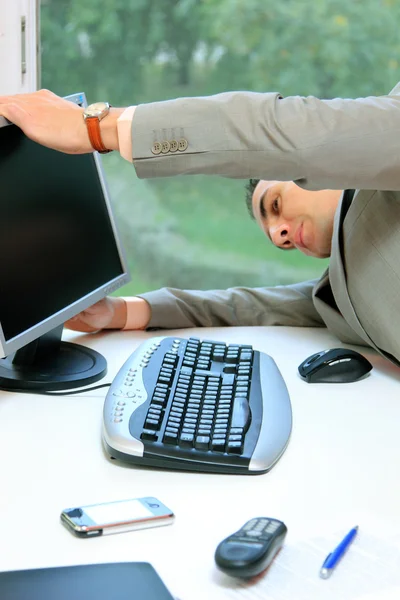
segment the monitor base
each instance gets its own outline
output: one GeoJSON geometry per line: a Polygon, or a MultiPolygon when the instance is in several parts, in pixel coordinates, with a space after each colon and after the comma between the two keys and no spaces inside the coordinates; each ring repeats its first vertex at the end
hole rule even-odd
{"type": "Polygon", "coordinates": [[[66,390],[88,385],[101,379],[107,372],[107,361],[101,354],[94,350],[81,345],[67,342],[60,342],[55,352],[42,356],[30,364],[15,361],[15,355],[0,360],[0,389],[10,391],[27,392],[37,391],[66,390]]]}

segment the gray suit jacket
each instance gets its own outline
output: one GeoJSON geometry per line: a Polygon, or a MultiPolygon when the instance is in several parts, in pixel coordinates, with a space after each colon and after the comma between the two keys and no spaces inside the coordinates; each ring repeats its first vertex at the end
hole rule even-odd
{"type": "Polygon", "coordinates": [[[166,290],[141,295],[152,305],[151,327],[177,327],[232,325],[263,325],[326,326],[343,342],[371,346],[395,362],[400,362],[400,140],[400,84],[387,96],[356,99],[319,100],[311,97],[283,97],[274,93],[265,94],[238,92],[203,98],[180,99],[160,103],[141,105],[136,109],[132,129],[133,160],[139,178],[194,173],[208,173],[233,177],[290,180],[307,189],[357,189],[353,201],[342,224],[339,205],[335,219],[330,266],[319,281],[272,288],[218,290],[209,292],[166,290]],[[153,143],[183,138],[182,151],[159,153],[153,143]],[[343,234],[343,260],[339,248],[339,232],[343,234]]]}

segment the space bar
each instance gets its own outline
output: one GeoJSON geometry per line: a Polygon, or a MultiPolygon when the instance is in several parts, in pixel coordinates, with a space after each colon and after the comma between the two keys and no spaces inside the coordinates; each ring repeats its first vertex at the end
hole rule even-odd
{"type": "Polygon", "coordinates": [[[245,433],[250,425],[251,419],[251,413],[250,409],[249,404],[246,398],[242,398],[238,397],[234,401],[231,424],[231,428],[243,428],[245,433]]]}

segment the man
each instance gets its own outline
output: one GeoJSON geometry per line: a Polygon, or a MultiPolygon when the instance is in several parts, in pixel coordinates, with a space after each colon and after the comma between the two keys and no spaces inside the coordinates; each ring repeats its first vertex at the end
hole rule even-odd
{"type": "MultiPolygon", "coordinates": [[[[345,343],[370,345],[395,363],[400,365],[400,326],[399,311],[400,285],[400,95],[400,85],[390,95],[371,98],[322,100],[298,97],[282,98],[277,92],[265,94],[238,92],[202,98],[186,98],[132,107],[128,113],[113,108],[100,125],[103,147],[120,150],[124,156],[132,160],[139,178],[196,173],[205,173],[244,178],[259,177],[265,180],[291,181],[305,190],[357,190],[342,194],[334,216],[329,268],[319,281],[259,291],[238,289],[221,292],[199,292],[186,303],[185,292],[164,291],[160,301],[159,291],[144,295],[154,313],[162,305],[157,322],[149,321],[149,325],[174,328],[201,324],[212,325],[209,307],[213,305],[213,319],[224,325],[247,314],[254,324],[325,325],[345,343]],[[124,121],[129,123],[129,152],[125,145],[124,121]]],[[[15,122],[32,138],[46,145],[68,152],[88,152],[91,148],[80,109],[45,91],[30,95],[0,98],[0,114],[15,122]]],[[[280,239],[313,252],[324,252],[325,248],[316,244],[317,238],[304,220],[289,237],[287,229],[270,231],[271,236],[281,233],[280,239]]],[[[255,207],[256,218],[269,232],[269,222],[274,223],[274,214],[263,216],[263,206],[255,207]]]]}

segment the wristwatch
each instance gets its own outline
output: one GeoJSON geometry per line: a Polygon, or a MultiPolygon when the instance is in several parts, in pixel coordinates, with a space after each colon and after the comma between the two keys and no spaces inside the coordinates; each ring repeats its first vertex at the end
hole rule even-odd
{"type": "Polygon", "coordinates": [[[90,141],[93,148],[100,153],[112,152],[104,146],[101,135],[100,126],[100,121],[109,114],[110,104],[106,102],[98,102],[88,106],[84,109],[83,116],[85,122],[87,126],[90,141]]]}

